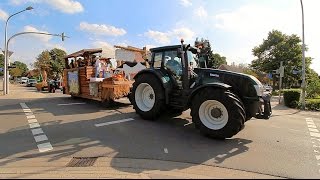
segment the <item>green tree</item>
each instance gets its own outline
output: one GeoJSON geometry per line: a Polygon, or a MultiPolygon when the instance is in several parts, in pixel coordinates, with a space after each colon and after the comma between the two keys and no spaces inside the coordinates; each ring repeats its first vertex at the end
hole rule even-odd
{"type": "Polygon", "coordinates": [[[67,55],[66,52],[60,49],[56,48],[55,48],[51,50],[46,50],[39,54],[34,64],[34,67],[40,70],[42,74],[42,76],[46,76],[43,78],[53,78],[57,76],[61,76],[62,73],[64,68],[65,68],[64,57],[67,55]]]}
{"type": "MultiPolygon", "coordinates": [[[[289,87],[295,83],[299,80],[299,75],[294,75],[292,72],[293,69],[302,69],[302,49],[301,40],[298,36],[294,34],[289,36],[277,30],[272,30],[268,35],[267,39],[263,39],[263,43],[253,48],[253,54],[257,59],[253,60],[251,66],[256,70],[268,73],[274,70],[279,69],[281,60],[285,68],[285,72],[283,81],[285,85],[289,87]]],[[[312,59],[308,56],[306,59],[306,66],[308,69],[312,59]]],[[[276,78],[273,78],[273,85],[275,82],[276,78]]]]}
{"type": "Polygon", "coordinates": [[[209,40],[203,39],[203,38],[200,40],[197,38],[195,42],[195,47],[199,48],[200,50],[199,56],[201,59],[201,57],[205,59],[208,68],[217,68],[221,65],[223,64],[227,64],[226,57],[222,56],[221,55],[217,53],[213,53],[213,52],[211,48],[211,44],[210,44],[209,40]]]}
{"type": "Polygon", "coordinates": [[[9,74],[14,77],[18,77],[23,76],[27,73],[28,69],[27,65],[25,63],[18,61],[16,61],[12,64],[15,64],[15,67],[17,67],[9,70],[9,74]]]}
{"type": "Polygon", "coordinates": [[[64,68],[65,68],[65,66],[64,57],[68,54],[65,51],[57,48],[53,48],[49,53],[51,57],[50,66],[51,64],[50,70],[52,73],[52,75],[56,75],[61,76],[64,68]]]}

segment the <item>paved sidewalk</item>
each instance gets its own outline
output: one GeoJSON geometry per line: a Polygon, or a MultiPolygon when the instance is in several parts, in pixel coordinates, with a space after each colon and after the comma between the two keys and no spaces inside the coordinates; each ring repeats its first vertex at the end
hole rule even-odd
{"type": "Polygon", "coordinates": [[[261,179],[280,178],[272,176],[250,172],[210,166],[184,163],[142,159],[115,158],[101,157],[96,160],[93,166],[89,167],[65,167],[71,159],[69,158],[60,158],[57,160],[52,161],[45,158],[12,159],[1,159],[0,162],[1,167],[0,170],[0,178],[46,178],[44,179],[53,178],[123,178],[138,179],[181,178],[204,179],[221,178],[232,179],[237,178],[254,179],[258,178],[261,179]]]}

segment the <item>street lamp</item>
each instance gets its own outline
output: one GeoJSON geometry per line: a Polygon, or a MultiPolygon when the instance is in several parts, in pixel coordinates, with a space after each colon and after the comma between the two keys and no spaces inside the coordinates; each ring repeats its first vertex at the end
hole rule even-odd
{"type": "MultiPolygon", "coordinates": [[[[70,38],[64,34],[66,33],[56,34],[55,34],[40,32],[23,32],[15,34],[9,38],[6,44],[7,49],[9,46],[9,42],[15,37],[20,35],[29,34],[34,34],[47,35],[54,36],[58,36],[62,38],[62,42],[63,40],[64,42],[65,38],[70,38]]],[[[7,84],[7,94],[9,94],[9,87],[7,84]]]]}
{"type": "Polygon", "coordinates": [[[304,26],[304,13],[303,4],[302,0],[300,0],[302,12],[302,41],[303,39],[302,52],[303,55],[302,60],[302,99],[301,97],[302,103],[302,108],[304,111],[305,107],[305,97],[306,93],[305,95],[306,88],[305,69],[306,69],[305,64],[305,43],[304,26]]]}
{"type": "Polygon", "coordinates": [[[5,31],[4,46],[5,46],[4,49],[5,53],[4,51],[4,74],[3,89],[3,93],[5,96],[8,92],[9,73],[8,68],[8,63],[7,52],[8,50],[6,44],[7,46],[7,28],[9,19],[15,15],[16,15],[25,11],[31,10],[34,8],[30,6],[25,9],[9,16],[6,21],[5,27],[5,31]]]}

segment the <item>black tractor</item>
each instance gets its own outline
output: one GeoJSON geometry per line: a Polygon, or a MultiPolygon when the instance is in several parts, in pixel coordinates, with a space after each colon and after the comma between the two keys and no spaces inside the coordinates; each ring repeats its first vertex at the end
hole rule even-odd
{"type": "Polygon", "coordinates": [[[253,117],[261,119],[269,119],[271,114],[270,95],[264,95],[263,90],[263,86],[259,80],[252,76],[244,74],[221,70],[206,68],[205,58],[199,56],[200,51],[198,48],[183,44],[183,39],[180,45],[161,47],[150,49],[151,55],[150,67],[139,72],[135,77],[135,81],[132,88],[132,93],[130,98],[135,110],[143,119],[152,120],[159,118],[165,112],[183,112],[191,107],[191,112],[192,120],[196,128],[200,129],[200,132],[210,137],[220,139],[230,138],[235,135],[244,128],[244,123],[253,117]],[[202,63],[205,67],[200,67],[202,63]]]}

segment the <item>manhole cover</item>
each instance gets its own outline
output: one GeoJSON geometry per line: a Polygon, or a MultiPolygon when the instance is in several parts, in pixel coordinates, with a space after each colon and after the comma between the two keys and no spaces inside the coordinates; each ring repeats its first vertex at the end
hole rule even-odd
{"type": "Polygon", "coordinates": [[[97,157],[73,157],[69,163],[68,162],[67,167],[86,167],[93,166],[93,165],[97,159],[97,157]]]}

